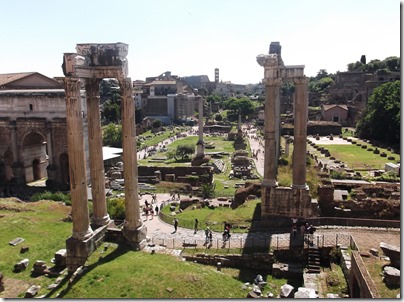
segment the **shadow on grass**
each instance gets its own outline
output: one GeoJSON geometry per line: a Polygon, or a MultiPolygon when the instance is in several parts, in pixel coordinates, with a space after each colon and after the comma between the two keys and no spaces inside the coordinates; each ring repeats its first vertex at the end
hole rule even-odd
{"type": "MultiPolygon", "coordinates": [[[[87,266],[79,273],[78,272],[76,276],[72,276],[75,274],[68,274],[61,282],[58,287],[59,288],[63,287],[67,283],[68,283],[67,287],[61,291],[57,298],[63,298],[73,287],[75,283],[76,283],[83,277],[93,269],[105,263],[107,263],[123,255],[132,250],[128,246],[122,245],[118,245],[118,247],[112,252],[104,257],[100,257],[99,260],[87,266]]],[[[49,293],[48,296],[52,294],[53,293],[49,293]]]]}

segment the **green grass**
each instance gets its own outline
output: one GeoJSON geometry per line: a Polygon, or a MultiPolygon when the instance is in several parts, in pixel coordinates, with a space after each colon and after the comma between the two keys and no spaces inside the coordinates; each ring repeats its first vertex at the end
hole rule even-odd
{"type": "MultiPolygon", "coordinates": [[[[212,298],[216,299],[225,298],[245,298],[248,291],[240,288],[246,282],[252,283],[257,273],[262,273],[268,283],[264,293],[270,291],[278,294],[280,286],[288,281],[284,279],[275,279],[260,272],[254,271],[224,268],[219,273],[215,267],[207,266],[191,262],[185,262],[174,256],[162,254],[152,254],[144,252],[127,250],[109,242],[106,251],[103,245],[90,256],[86,264],[84,272],[76,282],[71,283],[67,282],[68,276],[61,283],[61,287],[48,297],[54,298],[61,293],[60,298],[76,299],[105,298],[152,298],[156,299],[163,298],[212,298]]],[[[51,201],[43,201],[26,203],[16,201],[12,199],[0,199],[0,216],[2,220],[0,227],[0,266],[5,278],[6,290],[0,293],[0,298],[22,298],[29,287],[34,284],[42,286],[37,296],[49,294],[48,286],[56,281],[57,277],[37,276],[31,276],[32,267],[36,260],[44,260],[48,267],[52,267],[51,260],[59,249],[66,248],[66,239],[71,236],[72,228],[72,223],[62,221],[70,211],[70,207],[51,201]],[[14,264],[25,258],[30,260],[28,268],[20,273],[13,273],[14,264]],[[26,241],[16,246],[12,246],[7,243],[17,237],[22,237],[26,241]],[[29,246],[28,253],[20,254],[20,246],[29,246]],[[10,285],[15,292],[14,296],[7,296],[10,285]]]]}
{"type": "Polygon", "coordinates": [[[50,261],[54,256],[55,252],[66,247],[65,240],[72,235],[72,223],[62,221],[70,212],[70,207],[51,201],[43,201],[26,203],[24,202],[16,202],[11,199],[0,199],[0,215],[1,219],[0,230],[0,242],[2,242],[0,249],[0,268],[6,278],[17,279],[28,284],[22,293],[18,296],[22,296],[31,284],[36,284],[46,288],[52,282],[47,278],[43,276],[34,279],[30,277],[30,272],[36,260],[44,260],[48,266],[52,265],[50,261]],[[14,264],[26,258],[30,259],[28,269],[19,273],[13,273],[14,264]],[[15,247],[7,243],[18,237],[26,240],[15,247]],[[29,247],[29,251],[21,255],[20,250],[22,246],[29,247]]]}
{"type": "Polygon", "coordinates": [[[72,286],[63,297],[68,299],[89,298],[123,298],[127,299],[140,298],[146,299],[151,298],[158,299],[163,298],[167,299],[172,298],[243,298],[247,293],[241,289],[242,282],[226,274],[217,272],[216,268],[183,261],[171,255],[155,254],[150,254],[142,252],[126,251],[119,251],[115,249],[108,255],[102,255],[99,250],[94,253],[89,264],[100,261],[100,263],[89,270],[84,277],[72,286]],[[105,258],[99,261],[100,256],[105,258]]]}
{"type": "Polygon", "coordinates": [[[320,145],[318,146],[323,146],[328,149],[332,157],[338,159],[347,164],[349,168],[352,168],[356,170],[368,170],[369,166],[375,169],[383,169],[385,163],[392,162],[386,158],[393,155],[399,162],[400,159],[398,154],[394,154],[384,149],[378,148],[381,152],[385,151],[388,157],[382,157],[378,154],[374,154],[372,151],[368,151],[365,149],[363,149],[359,146],[353,144],[349,145],[320,145]]]}
{"type": "Polygon", "coordinates": [[[337,264],[331,263],[331,267],[326,269],[325,270],[326,273],[325,288],[323,288],[324,294],[325,297],[327,293],[331,293],[338,294],[341,298],[344,294],[348,294],[348,289],[346,280],[341,267],[337,264]]]}
{"type": "MultiPolygon", "coordinates": [[[[208,207],[192,209],[194,207],[189,207],[182,212],[176,215],[176,217],[179,221],[179,226],[189,228],[193,228],[195,219],[198,219],[200,228],[204,228],[208,225],[215,231],[222,231],[224,221],[229,222],[234,225],[243,226],[250,226],[255,211],[258,206],[260,208],[261,200],[257,199],[247,201],[236,209],[232,209],[227,207],[218,207],[214,209],[209,209],[208,207]]],[[[170,215],[170,210],[168,206],[162,209],[163,214],[170,215]]],[[[231,231],[238,232],[247,232],[247,229],[241,229],[235,228],[231,231]]]]}

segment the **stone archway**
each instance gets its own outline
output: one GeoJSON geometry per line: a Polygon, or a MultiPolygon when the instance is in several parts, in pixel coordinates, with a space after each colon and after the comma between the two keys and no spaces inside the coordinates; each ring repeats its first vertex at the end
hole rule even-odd
{"type": "Polygon", "coordinates": [[[23,140],[22,151],[22,159],[24,170],[25,180],[27,183],[35,180],[47,177],[47,172],[46,168],[48,163],[47,161],[46,146],[45,141],[46,141],[44,136],[37,132],[31,132],[26,135],[23,140]]]}
{"type": "MultiPolygon", "coordinates": [[[[4,153],[4,173],[5,173],[4,177],[4,181],[7,182],[11,180],[13,176],[13,172],[12,167],[14,161],[14,157],[12,152],[8,150],[4,153]]],[[[1,177],[0,175],[0,179],[2,179],[1,177]]]]}

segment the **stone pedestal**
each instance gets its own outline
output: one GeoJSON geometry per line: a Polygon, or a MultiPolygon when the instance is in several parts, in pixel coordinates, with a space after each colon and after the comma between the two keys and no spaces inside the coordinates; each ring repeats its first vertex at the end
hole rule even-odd
{"type": "Polygon", "coordinates": [[[135,229],[133,229],[125,228],[125,223],[122,232],[123,236],[125,237],[132,249],[137,250],[141,250],[145,247],[147,243],[146,241],[147,229],[145,225],[141,225],[141,226],[135,229]]]}
{"type": "Polygon", "coordinates": [[[66,264],[69,273],[73,273],[79,267],[84,265],[88,258],[103,242],[104,237],[107,230],[108,224],[95,230],[90,237],[84,240],[80,240],[73,237],[68,238],[66,241],[66,264]]]}

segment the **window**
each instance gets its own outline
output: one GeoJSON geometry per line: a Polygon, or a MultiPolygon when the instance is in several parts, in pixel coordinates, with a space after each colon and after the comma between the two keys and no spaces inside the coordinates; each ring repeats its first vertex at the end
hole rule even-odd
{"type": "Polygon", "coordinates": [[[29,104],[29,107],[30,111],[33,111],[33,105],[31,104],[29,104]]]}

